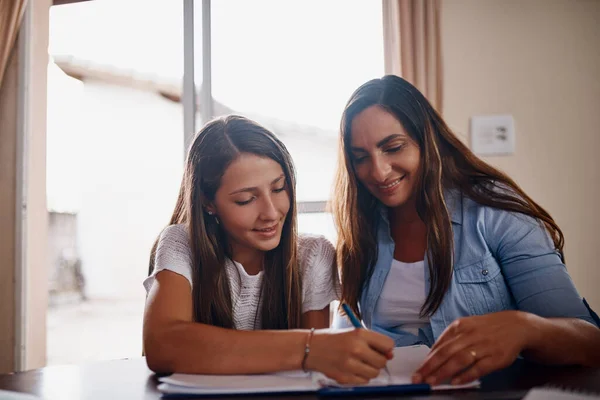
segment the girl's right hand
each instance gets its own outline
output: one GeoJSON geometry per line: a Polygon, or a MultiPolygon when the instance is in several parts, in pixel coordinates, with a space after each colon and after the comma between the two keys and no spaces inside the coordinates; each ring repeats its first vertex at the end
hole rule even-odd
{"type": "Polygon", "coordinates": [[[394,341],[385,335],[364,329],[353,329],[346,331],[316,331],[311,341],[309,354],[306,360],[307,369],[318,371],[342,384],[363,384],[378,376],[381,369],[385,367],[388,360],[392,358],[392,351],[394,347],[394,341]]]}

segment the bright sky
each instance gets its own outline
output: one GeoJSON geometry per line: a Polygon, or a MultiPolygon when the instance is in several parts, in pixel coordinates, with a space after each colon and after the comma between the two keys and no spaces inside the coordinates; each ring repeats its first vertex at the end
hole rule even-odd
{"type": "MultiPolygon", "coordinates": [[[[383,75],[383,49],[381,0],[218,0],[212,2],[212,42],[213,96],[219,101],[236,110],[337,130],[343,106],[354,89],[367,80],[383,75]]],[[[179,78],[183,75],[183,0],[96,0],[77,4],[51,7],[50,53],[66,55],[162,77],[179,78]]],[[[196,84],[201,82],[201,1],[195,2],[196,84]]]]}

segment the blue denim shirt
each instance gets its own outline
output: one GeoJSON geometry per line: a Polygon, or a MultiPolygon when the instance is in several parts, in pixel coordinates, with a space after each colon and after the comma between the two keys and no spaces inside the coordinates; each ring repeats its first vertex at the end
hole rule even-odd
{"type": "MultiPolygon", "coordinates": [[[[391,330],[383,328],[374,324],[374,312],[393,259],[394,245],[387,217],[387,209],[382,210],[378,236],[378,256],[371,279],[360,297],[359,306],[365,325],[369,328],[392,337],[398,347],[421,343],[431,346],[449,324],[458,318],[508,310],[520,310],[546,317],[564,317],[579,318],[596,325],[591,313],[577,291],[547,232],[539,222],[528,216],[481,205],[455,191],[446,192],[446,200],[452,223],[454,242],[454,268],[450,286],[440,307],[430,318],[430,326],[419,330],[418,336],[400,329],[391,330]]],[[[332,326],[338,328],[350,326],[346,318],[336,313],[332,326]]],[[[430,283],[428,261],[425,256],[425,294],[429,293],[430,283]]]]}

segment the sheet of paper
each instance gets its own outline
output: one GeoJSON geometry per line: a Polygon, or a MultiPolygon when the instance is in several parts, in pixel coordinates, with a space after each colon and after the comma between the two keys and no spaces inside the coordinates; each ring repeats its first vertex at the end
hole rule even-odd
{"type": "MultiPolygon", "coordinates": [[[[415,345],[417,346],[398,347],[394,349],[394,358],[388,362],[389,377],[385,370],[382,370],[379,376],[365,385],[372,386],[378,386],[392,384],[397,385],[408,384],[412,383],[411,379],[413,374],[425,359],[429,352],[429,347],[422,345],[415,345]]],[[[447,390],[477,387],[481,384],[478,380],[464,385],[443,385],[435,386],[432,390],[447,390]]],[[[316,373],[312,375],[314,380],[324,386],[342,386],[321,374],[316,373]]]]}
{"type": "MultiPolygon", "coordinates": [[[[342,386],[333,380],[320,373],[305,373],[301,371],[291,371],[272,374],[246,375],[204,375],[174,374],[168,377],[160,378],[159,390],[167,393],[198,394],[252,393],[297,392],[310,392],[315,391],[324,386],[342,386]]],[[[429,348],[424,346],[395,347],[393,359],[388,362],[389,377],[383,369],[380,375],[366,385],[371,386],[382,386],[392,384],[396,385],[411,384],[411,378],[413,373],[421,364],[429,352],[429,348]]],[[[480,382],[476,381],[468,384],[459,386],[442,385],[432,388],[436,390],[445,390],[478,387],[480,382]]]]}
{"type": "Polygon", "coordinates": [[[178,388],[189,390],[176,391],[182,393],[197,393],[201,394],[206,393],[239,393],[282,392],[294,392],[315,391],[320,387],[312,381],[310,373],[305,373],[302,371],[290,371],[271,374],[243,375],[208,375],[174,374],[168,377],[160,378],[160,380],[164,385],[159,385],[159,390],[171,391],[178,388]]]}
{"type": "Polygon", "coordinates": [[[42,400],[42,398],[35,396],[31,394],[11,391],[4,390],[0,390],[0,399],[5,400],[42,400]]]}

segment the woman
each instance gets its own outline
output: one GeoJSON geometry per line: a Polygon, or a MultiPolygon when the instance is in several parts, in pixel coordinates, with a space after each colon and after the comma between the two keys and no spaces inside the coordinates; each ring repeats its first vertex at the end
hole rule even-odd
{"type": "MultiPolygon", "coordinates": [[[[577,292],[564,266],[562,232],[550,215],[524,192],[512,179],[479,159],[456,137],[422,94],[404,79],[393,75],[366,82],[352,95],[344,111],[341,124],[340,153],[333,203],[338,235],[337,260],[342,280],[341,300],[362,316],[367,326],[393,338],[397,346],[423,343],[433,347],[430,355],[413,377],[414,382],[439,383],[451,378],[453,383],[464,383],[510,364],[520,355],[543,362],[561,364],[600,365],[600,333],[589,309],[577,292]]],[[[334,327],[347,326],[346,319],[336,314],[334,327]]]]}
{"type": "Polygon", "coordinates": [[[335,299],[334,248],[324,237],[296,236],[295,179],[291,158],[283,144],[269,131],[248,119],[230,116],[209,122],[198,134],[190,147],[177,204],[169,226],[163,231],[153,249],[150,263],[152,274],[143,282],[148,294],[145,311],[143,337],[148,366],[154,371],[163,373],[246,374],[298,369],[316,370],[343,383],[363,383],[376,376],[385,365],[393,347],[393,341],[383,335],[362,330],[333,333],[313,329],[329,327],[329,303],[335,299]]]}

